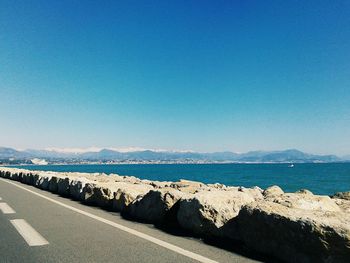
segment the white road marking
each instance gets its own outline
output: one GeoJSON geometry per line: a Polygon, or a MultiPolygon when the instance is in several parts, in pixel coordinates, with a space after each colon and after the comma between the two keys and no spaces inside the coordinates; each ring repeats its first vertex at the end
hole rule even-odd
{"type": "Polygon", "coordinates": [[[2,200],[1,196],[0,198],[0,202],[2,200]]]}
{"type": "Polygon", "coordinates": [[[6,203],[0,203],[0,209],[3,213],[4,214],[12,214],[17,213],[6,203]]]}
{"type": "Polygon", "coordinates": [[[30,246],[39,246],[48,245],[49,243],[46,239],[41,236],[36,230],[23,219],[13,219],[15,220],[10,220],[10,221],[15,228],[28,244],[30,246]]]}
{"type": "Polygon", "coordinates": [[[84,211],[58,201],[36,192],[28,189],[22,186],[15,183],[2,178],[0,180],[29,192],[56,204],[96,220],[121,230],[133,235],[151,242],[172,251],[203,263],[218,263],[218,262],[193,252],[189,251],[177,246],[161,240],[151,236],[138,231],[119,224],[114,222],[84,211]]]}

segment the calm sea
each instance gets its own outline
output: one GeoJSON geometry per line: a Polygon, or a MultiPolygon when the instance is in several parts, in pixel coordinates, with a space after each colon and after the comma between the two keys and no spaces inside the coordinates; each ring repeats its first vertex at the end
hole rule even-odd
{"type": "Polygon", "coordinates": [[[284,191],[291,192],[306,188],[317,194],[332,194],[339,191],[350,191],[350,163],[321,163],[317,164],[295,164],[292,168],[287,164],[149,164],[145,165],[137,164],[109,165],[73,165],[21,166],[19,167],[34,170],[45,170],[65,172],[99,172],[108,174],[113,173],[121,175],[132,175],[142,179],[156,180],[161,181],[177,181],[180,179],[185,179],[199,181],[206,183],[221,183],[226,185],[251,187],[256,185],[263,188],[273,185],[279,185],[284,191]]]}

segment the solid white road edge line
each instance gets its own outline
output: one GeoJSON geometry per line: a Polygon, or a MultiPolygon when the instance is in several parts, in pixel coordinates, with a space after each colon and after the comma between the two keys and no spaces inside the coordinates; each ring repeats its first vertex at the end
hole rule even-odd
{"type": "Polygon", "coordinates": [[[15,186],[31,193],[47,200],[61,206],[96,220],[136,236],[151,242],[172,251],[203,263],[218,263],[218,262],[193,252],[189,251],[177,246],[161,240],[151,236],[138,231],[119,224],[103,218],[76,208],[53,199],[26,188],[13,182],[7,180],[2,178],[0,178],[2,181],[15,186]]]}
{"type": "Polygon", "coordinates": [[[3,213],[4,214],[12,214],[17,213],[6,203],[0,203],[0,209],[3,213]]]}
{"type": "Polygon", "coordinates": [[[41,236],[36,230],[23,219],[13,219],[15,220],[10,220],[10,221],[15,228],[28,244],[30,246],[39,246],[48,245],[49,243],[46,239],[41,236]]]}

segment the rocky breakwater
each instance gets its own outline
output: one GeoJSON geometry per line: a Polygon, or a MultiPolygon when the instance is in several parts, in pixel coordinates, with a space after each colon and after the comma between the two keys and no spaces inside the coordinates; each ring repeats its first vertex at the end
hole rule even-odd
{"type": "Polygon", "coordinates": [[[65,173],[37,171],[0,167],[0,177],[18,181],[89,204],[120,212],[129,219],[184,229],[195,235],[205,238],[212,238],[232,241],[232,246],[238,242],[242,244],[253,252],[257,252],[287,262],[350,262],[350,193],[337,193],[331,197],[315,195],[307,190],[301,190],[295,193],[285,193],[276,185],[263,190],[259,188],[230,187],[219,184],[206,184],[183,180],[179,182],[162,182],[143,180],[130,176],[109,175],[94,173],[65,173]]]}

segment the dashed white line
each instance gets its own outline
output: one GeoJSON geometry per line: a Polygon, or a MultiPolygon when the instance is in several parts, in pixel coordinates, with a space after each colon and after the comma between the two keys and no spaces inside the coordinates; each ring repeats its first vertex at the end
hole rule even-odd
{"type": "Polygon", "coordinates": [[[0,202],[2,200],[1,196],[0,198],[0,202]]]}
{"type": "Polygon", "coordinates": [[[3,213],[4,214],[12,214],[17,213],[6,203],[0,203],[0,209],[3,213]]]}
{"type": "Polygon", "coordinates": [[[48,245],[49,243],[46,239],[41,236],[36,230],[23,219],[13,219],[15,220],[10,220],[10,221],[15,228],[28,244],[30,246],[39,246],[48,245]]]}
{"type": "Polygon", "coordinates": [[[190,251],[169,243],[156,238],[138,231],[119,224],[114,222],[84,211],[58,201],[36,192],[28,189],[22,186],[15,183],[2,178],[0,180],[24,190],[47,200],[61,206],[91,218],[111,226],[143,239],[158,245],[172,251],[187,257],[198,261],[204,263],[219,263],[213,260],[206,257],[190,251]]]}

